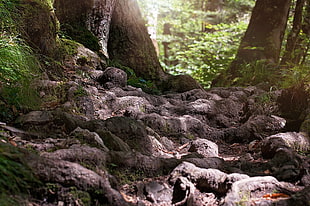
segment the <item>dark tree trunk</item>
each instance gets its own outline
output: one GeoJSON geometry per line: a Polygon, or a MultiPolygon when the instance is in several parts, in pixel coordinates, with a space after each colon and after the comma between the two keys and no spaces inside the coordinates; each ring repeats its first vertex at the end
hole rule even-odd
{"type": "Polygon", "coordinates": [[[285,67],[289,66],[289,67],[300,62],[302,54],[303,53],[301,47],[302,39],[300,35],[300,32],[302,28],[303,16],[303,10],[305,2],[305,0],[297,0],[294,14],[293,27],[288,36],[287,40],[286,49],[281,61],[281,65],[285,67]]]}
{"type": "Polygon", "coordinates": [[[231,66],[230,71],[233,76],[236,71],[240,65],[253,62],[260,60],[266,60],[266,62],[271,63],[277,64],[279,60],[280,51],[283,38],[286,27],[290,6],[291,0],[257,0],[254,8],[252,14],[251,19],[246,32],[242,40],[236,57],[231,66]]]}
{"type": "Polygon", "coordinates": [[[142,17],[136,0],[116,0],[115,8],[112,17],[109,37],[108,46],[108,52],[111,60],[133,69],[136,75],[147,80],[158,80],[163,78],[166,76],[160,64],[154,47],[146,28],[145,23],[142,17]]]}

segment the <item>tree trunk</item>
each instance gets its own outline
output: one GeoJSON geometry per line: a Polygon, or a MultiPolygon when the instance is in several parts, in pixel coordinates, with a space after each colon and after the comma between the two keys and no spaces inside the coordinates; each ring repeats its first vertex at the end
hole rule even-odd
{"type": "Polygon", "coordinates": [[[277,64],[279,60],[280,51],[283,38],[286,27],[290,6],[291,0],[257,0],[254,8],[252,14],[251,19],[246,32],[242,40],[236,57],[231,66],[230,71],[233,76],[237,72],[239,66],[243,64],[254,62],[260,60],[265,60],[269,63],[277,64]]]}
{"type": "Polygon", "coordinates": [[[303,9],[305,2],[305,0],[297,0],[295,8],[293,24],[293,27],[288,36],[287,40],[286,49],[283,57],[281,61],[281,65],[285,67],[287,66],[291,66],[293,64],[298,64],[300,61],[302,52],[301,47],[302,40],[300,34],[300,32],[302,28],[303,13],[303,9]]]}
{"type": "Polygon", "coordinates": [[[108,46],[108,52],[111,60],[133,69],[136,75],[147,80],[160,80],[166,76],[158,60],[156,52],[146,28],[145,23],[142,17],[136,0],[116,0],[115,8],[112,16],[108,46]]]}
{"type": "Polygon", "coordinates": [[[100,46],[104,55],[108,57],[108,53],[107,48],[109,34],[110,24],[114,7],[116,0],[94,0],[92,8],[88,14],[87,17],[87,21],[86,23],[89,30],[98,38],[100,46]]]}
{"type": "Polygon", "coordinates": [[[54,6],[56,9],[56,14],[61,24],[62,29],[67,32],[67,35],[71,36],[71,38],[83,44],[87,47],[93,50],[101,50],[107,57],[107,45],[109,33],[109,29],[112,15],[115,3],[115,0],[54,0],[54,6]],[[91,35],[87,34],[88,31],[91,35]],[[94,37],[97,40],[93,40],[94,37]]]}

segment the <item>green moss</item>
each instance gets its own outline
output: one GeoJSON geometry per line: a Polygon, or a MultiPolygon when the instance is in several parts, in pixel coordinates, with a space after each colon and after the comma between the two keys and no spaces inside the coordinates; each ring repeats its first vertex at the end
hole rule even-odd
{"type": "Polygon", "coordinates": [[[136,181],[138,181],[142,180],[147,177],[147,175],[144,171],[140,170],[130,169],[119,168],[117,165],[113,164],[109,164],[108,167],[109,173],[116,177],[116,178],[119,182],[122,185],[126,184],[130,184],[136,181]]]}
{"type": "Polygon", "coordinates": [[[8,144],[0,143],[0,194],[2,194],[1,198],[4,197],[8,197],[12,195],[18,195],[18,196],[29,193],[31,189],[34,185],[39,186],[40,184],[39,182],[33,174],[31,170],[27,167],[24,159],[26,151],[21,150],[8,144]]]}
{"type": "Polygon", "coordinates": [[[79,190],[75,187],[71,187],[70,190],[71,190],[70,193],[73,197],[75,199],[79,202],[79,205],[87,206],[91,206],[92,205],[91,202],[91,198],[90,194],[84,191],[79,190]]]}
{"type": "Polygon", "coordinates": [[[60,25],[60,29],[63,35],[67,37],[69,37],[73,40],[78,42],[82,44],[86,47],[94,51],[98,51],[100,50],[100,46],[97,37],[94,36],[85,26],[80,23],[65,23],[60,25]]]}

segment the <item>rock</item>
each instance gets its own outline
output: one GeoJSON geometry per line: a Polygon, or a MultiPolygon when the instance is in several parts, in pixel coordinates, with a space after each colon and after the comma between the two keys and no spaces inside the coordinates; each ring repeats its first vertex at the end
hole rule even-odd
{"type": "Polygon", "coordinates": [[[287,148],[287,147],[291,148],[296,151],[308,151],[310,148],[310,142],[307,136],[306,136],[301,133],[292,132],[289,132],[285,133],[281,133],[267,137],[262,143],[261,149],[263,157],[266,158],[271,158],[275,155],[276,151],[280,148],[287,148]]]}
{"type": "Polygon", "coordinates": [[[75,63],[80,65],[83,66],[87,65],[87,66],[91,68],[86,71],[92,73],[92,71],[99,70],[99,71],[103,69],[102,67],[105,63],[95,52],[87,48],[82,45],[79,45],[77,48],[76,52],[77,52],[75,56],[73,58],[75,59],[73,59],[75,63]]]}
{"type": "Polygon", "coordinates": [[[282,200],[278,201],[276,205],[283,206],[292,206],[290,205],[299,206],[310,206],[310,201],[309,203],[310,197],[310,187],[308,186],[302,190],[295,193],[296,194],[291,195],[291,198],[284,200],[282,200]]]}
{"type": "Polygon", "coordinates": [[[97,129],[96,132],[105,143],[109,150],[116,151],[120,151],[127,152],[131,151],[131,149],[122,139],[117,136],[113,134],[109,131],[101,129],[97,129]]]}
{"type": "MultiPolygon", "coordinates": [[[[266,202],[265,199],[262,199],[258,200],[254,198],[260,198],[264,195],[269,193],[273,193],[274,191],[287,193],[289,191],[283,186],[274,177],[268,176],[264,177],[254,177],[243,179],[237,181],[232,184],[231,189],[223,200],[221,204],[223,206],[232,206],[240,204],[243,205],[250,205],[253,199],[257,200],[255,201],[257,205],[271,205],[272,201],[271,200],[266,202]]],[[[286,194],[289,195],[291,194],[286,194]]]]}
{"type": "Polygon", "coordinates": [[[304,175],[301,179],[301,183],[305,186],[309,187],[310,185],[310,174],[308,174],[304,175]]]}
{"type": "Polygon", "coordinates": [[[277,179],[285,181],[294,181],[300,179],[304,168],[302,168],[302,159],[292,150],[288,148],[278,148],[278,149],[275,154],[271,161],[269,163],[272,173],[277,179]]]}
{"type": "Polygon", "coordinates": [[[199,158],[190,157],[184,156],[186,157],[182,157],[182,160],[193,164],[197,166],[198,167],[207,169],[210,168],[216,169],[220,169],[224,168],[225,163],[223,159],[217,157],[199,158]]]}
{"type": "Polygon", "coordinates": [[[90,131],[86,129],[82,129],[79,127],[78,126],[75,130],[70,133],[70,135],[81,140],[90,145],[94,145],[98,147],[104,151],[104,152],[108,152],[109,150],[104,144],[103,140],[101,138],[98,134],[94,132],[90,132],[90,131]]]}
{"type": "Polygon", "coordinates": [[[195,184],[196,188],[200,190],[205,192],[210,191],[214,192],[218,194],[225,194],[230,188],[233,182],[243,179],[249,178],[249,176],[240,174],[231,174],[227,175],[227,174],[216,169],[204,169],[196,167],[195,165],[187,162],[184,162],[179,165],[171,172],[169,180],[170,184],[175,184],[176,180],[180,177],[186,177],[190,181],[195,184]]]}
{"type": "Polygon", "coordinates": [[[153,181],[146,184],[145,184],[143,189],[143,193],[146,197],[147,200],[153,204],[171,204],[172,196],[172,190],[167,184],[156,181],[153,181]]]}
{"type": "Polygon", "coordinates": [[[125,117],[114,117],[106,120],[101,123],[102,128],[104,128],[120,138],[126,143],[130,146],[130,148],[140,152],[147,155],[154,154],[156,145],[151,144],[154,143],[148,134],[148,131],[145,125],[140,121],[135,120],[131,118],[125,117]]]}
{"type": "Polygon", "coordinates": [[[162,173],[163,169],[163,164],[160,158],[144,155],[138,152],[123,152],[111,151],[109,154],[109,162],[110,162],[118,166],[119,170],[125,169],[123,168],[143,171],[145,174],[150,175],[158,175],[162,173]]]}
{"type": "Polygon", "coordinates": [[[112,188],[109,182],[107,175],[99,175],[96,173],[79,165],[79,164],[57,159],[43,158],[29,158],[27,163],[34,172],[40,179],[41,181],[59,183],[66,186],[72,186],[82,190],[92,192],[93,191],[97,191],[106,198],[109,205],[121,206],[125,206],[130,205],[123,198],[121,194],[117,191],[112,188]]]}
{"type": "Polygon", "coordinates": [[[201,85],[194,79],[191,76],[187,75],[176,75],[178,76],[169,75],[166,81],[164,81],[163,85],[161,85],[163,91],[175,92],[180,93],[188,91],[195,89],[202,89],[201,85]]]}
{"type": "Polygon", "coordinates": [[[177,178],[173,186],[173,194],[172,203],[175,205],[188,205],[186,204],[188,200],[188,199],[193,198],[194,193],[196,189],[193,183],[188,180],[188,179],[184,177],[180,177],[178,178],[177,178]]]}
{"type": "Polygon", "coordinates": [[[194,184],[187,179],[188,178],[181,177],[179,178],[178,178],[173,188],[173,197],[172,202],[176,205],[198,206],[205,205],[218,205],[217,199],[215,195],[212,193],[208,193],[202,192],[196,189],[194,184]]]}
{"type": "Polygon", "coordinates": [[[224,129],[225,136],[225,140],[228,142],[248,142],[252,141],[256,139],[261,139],[266,137],[266,136],[274,134],[278,132],[285,127],[285,120],[282,118],[275,116],[258,115],[254,115],[249,118],[248,121],[243,124],[239,127],[235,127],[224,129]]]}
{"type": "Polygon", "coordinates": [[[54,119],[52,112],[48,111],[33,111],[25,115],[19,117],[16,121],[17,124],[24,125],[43,125],[53,121],[54,119]]]}
{"type": "Polygon", "coordinates": [[[126,72],[120,69],[112,67],[109,67],[105,69],[102,74],[103,75],[98,78],[97,77],[97,81],[105,87],[109,89],[115,87],[125,87],[127,84],[127,76],[126,72]]]}
{"type": "Polygon", "coordinates": [[[218,146],[214,143],[208,140],[204,139],[200,139],[192,141],[190,149],[187,151],[192,152],[198,152],[196,153],[201,154],[205,157],[218,157],[218,146]]]}
{"type": "Polygon", "coordinates": [[[44,153],[40,156],[54,159],[58,159],[67,161],[72,162],[74,162],[85,165],[90,168],[96,168],[94,167],[104,168],[106,163],[107,154],[104,152],[96,148],[91,147],[82,145],[74,145],[67,149],[60,149],[50,153],[44,153]]]}

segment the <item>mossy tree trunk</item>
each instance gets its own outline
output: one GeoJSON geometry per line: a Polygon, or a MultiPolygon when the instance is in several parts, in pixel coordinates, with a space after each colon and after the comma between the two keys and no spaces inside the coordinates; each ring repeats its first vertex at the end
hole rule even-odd
{"type": "Polygon", "coordinates": [[[252,14],[246,33],[241,42],[235,59],[232,63],[230,69],[229,67],[229,72],[233,77],[238,76],[238,70],[242,64],[252,63],[259,60],[263,60],[270,64],[277,64],[279,60],[280,52],[284,34],[286,28],[290,6],[291,4],[291,0],[257,0],[254,8],[252,14]]]}
{"type": "Polygon", "coordinates": [[[98,38],[100,46],[103,52],[108,57],[107,46],[111,19],[115,4],[116,0],[93,0],[93,4],[92,8],[88,14],[87,17],[87,21],[86,23],[89,30],[98,38]]]}
{"type": "Polygon", "coordinates": [[[145,23],[142,17],[136,0],[116,0],[115,8],[112,16],[108,46],[108,51],[110,59],[122,65],[132,68],[136,75],[147,80],[160,80],[166,76],[160,64],[154,47],[146,28],[145,23]]]}

